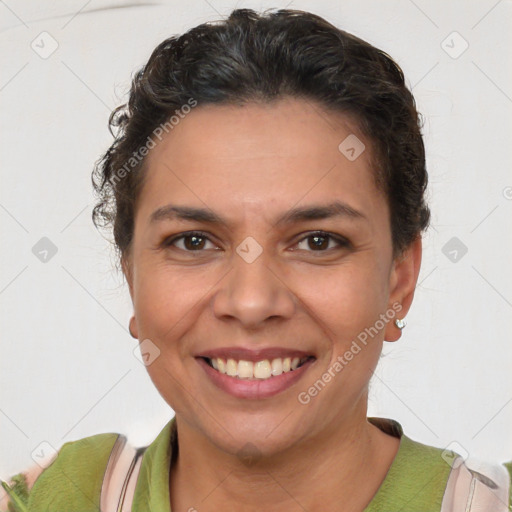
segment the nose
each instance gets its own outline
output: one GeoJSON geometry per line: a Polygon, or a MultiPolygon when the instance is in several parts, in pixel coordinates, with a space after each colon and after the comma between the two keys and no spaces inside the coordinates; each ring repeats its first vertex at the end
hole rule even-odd
{"type": "Polygon", "coordinates": [[[266,321],[273,318],[289,319],[293,316],[296,306],[295,296],[276,266],[271,264],[267,259],[264,251],[256,260],[249,263],[235,253],[233,260],[233,267],[221,281],[221,287],[213,297],[213,311],[217,318],[226,320],[228,318],[235,319],[247,329],[256,329],[265,325],[266,321]]]}

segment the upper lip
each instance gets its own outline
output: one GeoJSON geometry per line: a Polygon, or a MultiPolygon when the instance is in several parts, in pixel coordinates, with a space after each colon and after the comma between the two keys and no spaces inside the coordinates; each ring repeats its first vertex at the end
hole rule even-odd
{"type": "Polygon", "coordinates": [[[219,358],[226,360],[229,359],[242,360],[255,362],[265,360],[270,360],[278,358],[284,358],[288,357],[292,358],[297,357],[301,359],[308,357],[314,357],[312,353],[300,350],[281,347],[272,347],[257,349],[251,349],[240,347],[223,347],[225,348],[210,349],[197,354],[196,357],[200,357],[212,359],[219,358]]]}

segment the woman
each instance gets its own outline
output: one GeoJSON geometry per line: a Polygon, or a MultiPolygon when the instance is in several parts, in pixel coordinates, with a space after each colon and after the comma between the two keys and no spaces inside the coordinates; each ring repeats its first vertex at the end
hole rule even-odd
{"type": "Polygon", "coordinates": [[[111,224],[134,308],[129,331],[138,340],[151,380],[176,415],[148,448],[130,452],[118,434],[101,434],[65,444],[44,470],[16,477],[9,493],[16,510],[105,510],[123,500],[122,510],[136,511],[299,510],[387,511],[508,510],[511,465],[491,468],[487,474],[468,469],[457,454],[408,439],[398,421],[367,417],[368,386],[384,343],[399,340],[413,298],[421,261],[421,235],[429,223],[429,210],[423,199],[427,183],[424,148],[414,101],[397,64],[381,51],[312,14],[285,10],[263,15],[245,9],[234,11],[227,21],[202,25],[160,44],[133,81],[129,102],[114,112],[110,124],[119,129],[115,141],[95,168],[94,184],[100,200],[93,213],[96,225],[111,224]]]}

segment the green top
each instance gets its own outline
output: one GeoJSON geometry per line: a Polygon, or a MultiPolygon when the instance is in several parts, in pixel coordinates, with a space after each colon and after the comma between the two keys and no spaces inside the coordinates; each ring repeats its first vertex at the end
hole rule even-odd
{"type": "MultiPolygon", "coordinates": [[[[17,481],[10,493],[18,504],[15,509],[11,503],[10,510],[17,512],[28,510],[32,512],[61,512],[65,510],[76,512],[99,511],[100,494],[104,473],[113,446],[118,436],[114,433],[103,433],[66,443],[61,448],[56,459],[43,471],[30,490],[24,485],[23,474],[19,473],[11,479],[17,481]]],[[[444,450],[417,442],[404,435],[401,425],[396,420],[369,417],[369,421],[387,433],[401,439],[399,449],[383,482],[365,512],[385,512],[408,511],[439,512],[446,484],[451,468],[448,461],[452,457],[444,450]]],[[[177,451],[176,421],[172,418],[146,450],[143,457],[132,506],[132,512],[170,512],[169,470],[177,451]]],[[[512,461],[505,465],[512,477],[512,461]]]]}

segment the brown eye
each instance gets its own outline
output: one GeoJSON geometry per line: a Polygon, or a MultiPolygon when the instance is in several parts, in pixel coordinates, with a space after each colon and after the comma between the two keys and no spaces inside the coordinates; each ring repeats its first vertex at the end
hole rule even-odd
{"type": "Polygon", "coordinates": [[[194,235],[191,235],[183,237],[184,243],[185,248],[188,250],[195,250],[204,248],[205,242],[205,238],[200,236],[194,235]]]}
{"type": "Polygon", "coordinates": [[[189,252],[193,252],[195,251],[200,252],[204,249],[206,244],[209,243],[214,247],[213,243],[212,243],[207,236],[200,232],[188,232],[172,238],[164,242],[165,247],[173,246],[185,251],[189,252]],[[177,243],[181,243],[181,246],[177,243]]]}
{"type": "Polygon", "coordinates": [[[345,239],[341,237],[328,233],[322,232],[315,232],[303,238],[298,244],[298,246],[302,243],[306,242],[307,246],[310,251],[308,252],[326,252],[327,250],[345,247],[349,245],[349,242],[345,239]],[[334,242],[334,247],[329,243],[334,242]]]}

